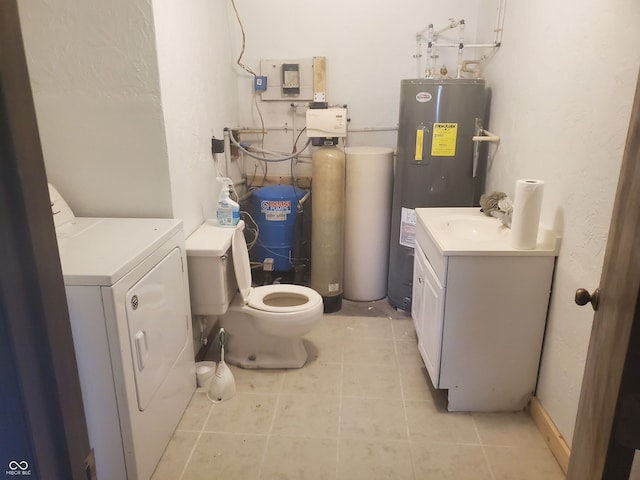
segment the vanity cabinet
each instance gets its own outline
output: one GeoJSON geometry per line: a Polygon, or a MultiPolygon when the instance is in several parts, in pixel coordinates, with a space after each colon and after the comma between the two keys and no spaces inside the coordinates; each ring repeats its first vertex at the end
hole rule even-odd
{"type": "Polygon", "coordinates": [[[551,232],[542,231],[539,248],[532,250],[515,250],[508,247],[507,232],[500,230],[497,238],[457,231],[452,234],[451,229],[438,230],[449,212],[475,214],[479,209],[416,209],[418,219],[414,257],[412,316],[418,338],[418,347],[434,387],[448,390],[448,410],[453,411],[513,411],[522,409],[529,401],[535,389],[549,302],[557,244],[551,232]]]}

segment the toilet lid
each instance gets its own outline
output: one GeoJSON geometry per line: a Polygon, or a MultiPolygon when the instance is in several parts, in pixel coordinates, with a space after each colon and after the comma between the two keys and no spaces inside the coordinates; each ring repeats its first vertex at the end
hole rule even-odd
{"type": "Polygon", "coordinates": [[[232,244],[232,255],[235,275],[239,291],[245,303],[247,303],[251,289],[251,284],[252,280],[251,275],[251,270],[249,256],[247,246],[242,229],[236,229],[233,235],[232,244]]]}

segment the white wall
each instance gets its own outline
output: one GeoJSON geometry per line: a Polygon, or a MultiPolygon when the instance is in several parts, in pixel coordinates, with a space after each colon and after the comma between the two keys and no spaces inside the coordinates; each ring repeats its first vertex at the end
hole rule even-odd
{"type": "Polygon", "coordinates": [[[98,0],[20,0],[19,7],[23,34],[47,174],[77,214],[85,216],[171,216],[172,212],[167,154],[160,97],[151,6],[147,1],[115,0],[106,3],[98,0]]]}
{"type": "MultiPolygon", "coordinates": [[[[543,0],[536,2],[509,2],[506,11],[503,45],[486,70],[487,83],[492,88],[491,129],[501,136],[502,142],[488,174],[487,190],[502,190],[513,196],[516,179],[530,177],[546,181],[541,220],[563,237],[557,264],[537,395],[567,441],[571,443],[593,315],[591,308],[576,306],[573,299],[576,288],[583,287],[592,290],[598,286],[636,80],[640,63],[640,4],[634,0],[594,1],[582,2],[578,8],[570,2],[543,0]]],[[[486,25],[494,21],[493,13],[487,7],[486,25]]]]}
{"type": "MultiPolygon", "coordinates": [[[[231,66],[232,62],[226,0],[193,0],[177,2],[173,0],[156,0],[153,4],[162,102],[172,191],[173,216],[184,220],[186,234],[191,233],[203,220],[214,216],[219,188],[216,176],[226,175],[223,155],[218,155],[214,165],[211,150],[211,136],[223,139],[223,127],[237,124],[237,90],[236,77],[231,66]]],[[[235,168],[231,173],[238,176],[235,168]]]]}
{"type": "MultiPolygon", "coordinates": [[[[93,0],[21,0],[19,4],[26,51],[48,178],[60,191],[78,216],[110,216],[171,217],[184,219],[186,234],[190,233],[206,218],[214,215],[219,186],[215,179],[217,175],[211,152],[211,137],[223,138],[223,126],[236,124],[237,100],[236,78],[232,68],[226,0],[156,1],[152,4],[144,0],[116,0],[108,2],[93,0]]],[[[217,162],[224,173],[224,160],[218,157],[217,162]]]]}

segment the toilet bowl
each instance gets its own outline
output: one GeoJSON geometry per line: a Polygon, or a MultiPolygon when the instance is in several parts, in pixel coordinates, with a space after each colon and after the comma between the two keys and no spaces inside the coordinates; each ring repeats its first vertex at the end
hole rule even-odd
{"type": "Polygon", "coordinates": [[[321,318],[323,311],[322,297],[312,289],[298,285],[282,284],[251,287],[251,272],[247,247],[244,237],[242,221],[236,228],[219,227],[214,220],[208,220],[186,240],[192,311],[193,315],[217,315],[228,336],[225,358],[226,362],[245,368],[301,368],[307,360],[307,352],[301,337],[312,330],[321,318]]]}

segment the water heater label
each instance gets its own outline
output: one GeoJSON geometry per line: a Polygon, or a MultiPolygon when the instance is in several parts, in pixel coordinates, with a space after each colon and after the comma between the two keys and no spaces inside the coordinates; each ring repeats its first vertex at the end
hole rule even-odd
{"type": "Polygon", "coordinates": [[[268,221],[286,221],[288,216],[291,212],[291,200],[263,200],[261,203],[261,213],[265,214],[265,219],[268,221]]]}
{"type": "Polygon", "coordinates": [[[414,248],[415,244],[416,220],[416,214],[414,209],[402,207],[401,212],[400,237],[399,242],[402,245],[410,248],[414,248]]]}
{"type": "Polygon", "coordinates": [[[455,156],[456,152],[456,144],[458,123],[433,123],[433,130],[432,143],[431,156],[455,156]]]}

